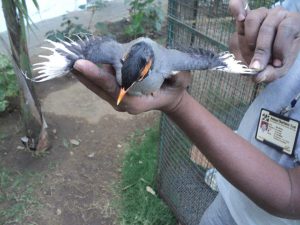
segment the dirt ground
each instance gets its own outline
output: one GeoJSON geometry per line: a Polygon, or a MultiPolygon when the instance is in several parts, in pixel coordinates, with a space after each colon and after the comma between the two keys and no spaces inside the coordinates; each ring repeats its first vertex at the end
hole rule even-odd
{"type": "MultiPolygon", "coordinates": [[[[36,213],[25,221],[33,224],[52,225],[105,225],[116,224],[116,213],[112,204],[115,198],[113,189],[120,177],[122,158],[130,140],[134,133],[149,127],[159,120],[160,112],[145,113],[137,116],[117,112],[107,103],[86,88],[72,76],[68,76],[35,85],[36,91],[48,124],[52,147],[47,153],[39,157],[33,157],[31,153],[23,150],[20,139],[23,133],[19,109],[17,108],[8,113],[0,115],[0,159],[2,166],[22,172],[35,171],[45,176],[41,185],[34,193],[41,205],[36,213]]],[[[49,54],[40,48],[39,52],[31,58],[32,64],[40,61],[37,54],[49,54]]],[[[118,23],[124,24],[124,20],[118,23]]]]}
{"type": "Polygon", "coordinates": [[[47,175],[36,192],[36,196],[40,202],[41,206],[35,216],[28,219],[36,224],[51,225],[57,224],[66,225],[107,225],[116,223],[115,211],[112,206],[112,201],[114,193],[113,186],[120,176],[121,160],[128,142],[135,131],[143,129],[152,125],[154,121],[159,119],[159,112],[146,113],[138,116],[132,116],[126,113],[119,113],[114,111],[111,106],[101,100],[87,89],[73,77],[66,77],[41,84],[36,87],[48,123],[52,141],[52,147],[48,153],[41,157],[34,157],[28,152],[20,150],[21,125],[18,110],[0,116],[0,133],[7,136],[1,139],[0,152],[0,159],[3,165],[21,171],[36,171],[47,175]]]}
{"type": "MultiPolygon", "coordinates": [[[[159,120],[160,112],[145,113],[137,116],[132,116],[126,113],[118,113],[112,107],[86,88],[73,77],[68,76],[36,85],[36,91],[41,102],[43,111],[49,126],[49,130],[52,146],[48,153],[40,157],[33,157],[31,153],[23,150],[20,140],[22,136],[20,115],[18,108],[8,113],[0,115],[0,163],[7,168],[19,171],[36,171],[45,176],[42,182],[35,192],[35,196],[41,204],[35,214],[26,220],[31,224],[46,225],[107,225],[116,224],[116,213],[113,207],[114,192],[113,187],[120,177],[122,158],[130,140],[135,132],[151,126],[159,120]]],[[[32,64],[41,60],[35,57],[40,53],[35,45],[32,58],[32,64]]],[[[111,9],[115,8],[112,2],[111,9]]],[[[125,12],[121,6],[120,11],[125,12]]],[[[117,0],[115,4],[120,4],[117,0]]],[[[112,31],[117,33],[117,29],[112,31]]]]}

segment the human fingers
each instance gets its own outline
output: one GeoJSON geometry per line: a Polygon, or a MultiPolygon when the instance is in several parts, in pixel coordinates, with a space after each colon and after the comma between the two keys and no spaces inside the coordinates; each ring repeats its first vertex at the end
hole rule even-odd
{"type": "Polygon", "coordinates": [[[146,111],[150,110],[153,104],[151,104],[150,96],[134,96],[126,95],[120,105],[117,105],[117,97],[120,89],[118,86],[115,91],[107,91],[102,89],[101,85],[98,72],[102,71],[95,68],[91,70],[84,70],[87,69],[83,66],[78,66],[77,68],[84,72],[76,71],[73,72],[77,79],[90,90],[109,103],[116,111],[123,112],[127,112],[135,115],[140,113],[146,111]]]}
{"type": "Polygon", "coordinates": [[[289,51],[290,53],[285,59],[281,67],[274,67],[273,65],[269,65],[261,72],[256,76],[255,81],[259,83],[262,82],[270,82],[279,78],[287,74],[290,69],[293,65],[295,61],[295,60],[298,55],[300,51],[300,36],[292,41],[292,46],[289,51]]]}
{"type": "MultiPolygon", "coordinates": [[[[289,15],[279,24],[276,37],[274,41],[273,48],[273,66],[278,67],[282,66],[282,64],[285,64],[285,60],[292,54],[291,50],[294,43],[294,39],[300,35],[300,26],[299,28],[300,14],[298,13],[289,13],[289,15]]],[[[298,52],[293,53],[297,55],[298,52]]]]}
{"type": "Polygon", "coordinates": [[[112,105],[115,105],[116,103],[115,99],[110,95],[98,86],[85,77],[77,71],[75,71],[74,74],[79,81],[90,90],[96,94],[100,97],[108,102],[112,105]]]}
{"type": "Polygon", "coordinates": [[[162,88],[155,93],[147,95],[135,96],[130,95],[126,95],[119,106],[116,105],[116,100],[120,89],[116,81],[116,78],[105,70],[100,68],[94,64],[88,61],[84,60],[78,60],[73,67],[80,72],[75,74],[80,81],[91,90],[99,96],[110,103],[117,111],[126,111],[131,114],[137,114],[154,109],[161,109],[168,105],[172,105],[176,100],[179,93],[188,85],[189,81],[188,77],[189,73],[183,73],[179,78],[175,79],[172,85],[165,89],[162,88]]]}
{"type": "MultiPolygon", "coordinates": [[[[277,8],[267,11],[267,15],[259,28],[256,43],[254,42],[255,40],[255,35],[250,39],[248,39],[251,45],[253,42],[255,47],[254,55],[251,61],[250,66],[250,67],[259,71],[263,70],[267,65],[271,59],[273,47],[273,43],[277,34],[277,29],[279,25],[285,18],[287,14],[287,11],[280,7],[275,7],[277,8]]],[[[251,37],[250,33],[248,37],[251,37]]]]}
{"type": "Polygon", "coordinates": [[[98,66],[91,62],[87,60],[77,60],[74,65],[74,68],[81,73],[81,76],[83,76],[89,80],[95,85],[97,86],[106,92],[111,95],[116,95],[116,94],[119,89],[119,87],[114,76],[105,69],[99,68],[98,66]]]}
{"type": "Polygon", "coordinates": [[[152,110],[160,110],[166,113],[172,111],[178,104],[182,99],[182,96],[185,91],[186,93],[186,89],[180,89],[176,90],[172,88],[162,88],[151,94],[140,96],[131,96],[129,95],[125,97],[121,104],[121,107],[126,111],[131,114],[135,115],[144,112],[152,110]]]}
{"type": "Polygon", "coordinates": [[[229,48],[230,52],[232,52],[237,60],[239,60],[245,64],[248,66],[253,56],[253,51],[250,49],[249,48],[247,44],[247,41],[244,35],[239,35],[236,31],[231,37],[229,41],[229,48]]]}
{"type": "Polygon", "coordinates": [[[231,14],[235,19],[236,20],[240,22],[245,20],[244,19],[246,18],[247,12],[249,10],[249,6],[246,0],[230,0],[229,5],[229,10],[231,14]]]}
{"type": "Polygon", "coordinates": [[[243,35],[239,35],[238,38],[239,41],[238,42],[240,50],[241,55],[243,60],[240,61],[244,62],[244,63],[249,66],[253,56],[254,52],[254,50],[248,44],[248,42],[245,36],[243,35]]]}
{"type": "Polygon", "coordinates": [[[272,65],[267,65],[265,69],[259,73],[258,73],[256,77],[254,77],[254,81],[258,83],[263,83],[261,82],[268,83],[280,78],[286,74],[288,70],[284,67],[277,68],[272,65]]]}
{"type": "Polygon", "coordinates": [[[127,112],[131,114],[138,114],[142,112],[148,111],[152,109],[158,108],[161,101],[161,98],[157,95],[155,96],[151,95],[133,96],[129,94],[125,96],[120,105],[117,106],[116,101],[120,89],[116,81],[116,78],[112,74],[107,72],[107,68],[100,68],[96,65],[89,61],[85,60],[79,60],[75,63],[74,67],[78,72],[75,71],[75,74],[79,81],[80,81],[89,89],[108,102],[118,111],[127,112]]]}
{"type": "Polygon", "coordinates": [[[180,95],[181,96],[191,82],[191,76],[190,72],[186,71],[187,72],[181,72],[176,75],[172,76],[171,78],[166,80],[160,89],[153,93],[148,95],[134,96],[126,95],[120,106],[124,109],[129,113],[135,115],[147,111],[155,109],[157,110],[161,110],[165,112],[169,111],[174,108],[181,99],[180,95]]]}
{"type": "Polygon", "coordinates": [[[247,47],[253,50],[255,49],[257,38],[262,24],[268,13],[268,9],[262,7],[257,9],[256,9],[249,12],[245,20],[245,37],[247,41],[247,47]]]}

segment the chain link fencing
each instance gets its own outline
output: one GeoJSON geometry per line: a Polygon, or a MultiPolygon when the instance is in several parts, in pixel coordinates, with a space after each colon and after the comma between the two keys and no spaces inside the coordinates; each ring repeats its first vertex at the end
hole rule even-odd
{"type": "MultiPolygon", "coordinates": [[[[185,135],[167,116],[163,115],[161,119],[159,158],[157,180],[159,194],[171,208],[182,225],[198,225],[202,215],[206,209],[214,199],[217,193],[214,176],[215,170],[211,169],[213,167],[201,153],[197,147],[193,145],[185,135]]],[[[220,52],[228,50],[227,44],[231,35],[235,31],[234,22],[228,11],[228,1],[224,0],[169,0],[168,11],[168,46],[177,48],[188,47],[202,48],[209,49],[215,52],[220,52]]],[[[221,72],[213,71],[193,72],[192,84],[189,88],[190,94],[218,118],[232,129],[236,130],[245,112],[262,87],[253,83],[249,77],[233,74],[228,74],[221,72]]],[[[250,8],[256,8],[262,6],[270,7],[275,1],[268,0],[262,1],[254,0],[256,1],[249,1],[250,8]]]]}

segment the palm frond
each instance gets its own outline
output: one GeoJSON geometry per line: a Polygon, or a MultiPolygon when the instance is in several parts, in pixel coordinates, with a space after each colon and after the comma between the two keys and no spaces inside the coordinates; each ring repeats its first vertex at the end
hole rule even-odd
{"type": "MultiPolygon", "coordinates": [[[[23,19],[25,24],[29,27],[27,28],[31,28],[31,24],[34,24],[29,14],[27,5],[26,0],[13,0],[15,6],[19,12],[19,15],[20,19],[23,19]]],[[[39,6],[37,0],[32,0],[33,3],[38,10],[39,10],[39,6]]]]}
{"type": "Polygon", "coordinates": [[[37,1],[38,0],[32,0],[33,3],[38,10],[39,10],[39,5],[37,1]]]}

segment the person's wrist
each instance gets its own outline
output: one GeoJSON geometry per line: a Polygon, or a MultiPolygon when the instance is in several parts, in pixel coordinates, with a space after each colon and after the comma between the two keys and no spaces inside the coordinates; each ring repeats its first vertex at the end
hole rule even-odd
{"type": "Polygon", "coordinates": [[[177,101],[171,102],[173,103],[161,109],[161,111],[168,115],[172,115],[177,113],[182,108],[183,108],[187,98],[188,98],[189,95],[187,91],[185,89],[180,96],[181,97],[177,98],[177,101]]]}

